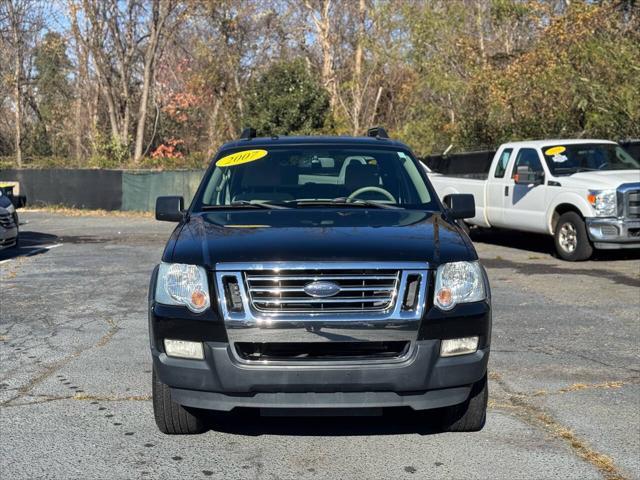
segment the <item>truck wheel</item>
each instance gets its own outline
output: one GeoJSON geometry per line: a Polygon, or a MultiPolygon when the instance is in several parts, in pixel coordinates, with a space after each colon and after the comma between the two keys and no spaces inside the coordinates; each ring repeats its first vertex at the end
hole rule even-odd
{"type": "Polygon", "coordinates": [[[588,259],[593,254],[593,248],[589,240],[585,224],[582,218],[575,212],[567,212],[561,215],[556,225],[554,236],[556,251],[561,258],[568,261],[580,261],[588,259]]]}
{"type": "Polygon", "coordinates": [[[443,419],[443,430],[450,432],[472,432],[479,431],[485,426],[488,397],[488,388],[486,374],[483,379],[473,385],[469,398],[462,404],[452,406],[445,409],[443,419]]]}
{"type": "Polygon", "coordinates": [[[159,380],[154,369],[152,375],[152,388],[153,404],[155,420],[157,426],[162,433],[169,434],[194,434],[203,433],[206,429],[206,425],[203,418],[182,406],[172,400],[170,388],[159,380]]]}

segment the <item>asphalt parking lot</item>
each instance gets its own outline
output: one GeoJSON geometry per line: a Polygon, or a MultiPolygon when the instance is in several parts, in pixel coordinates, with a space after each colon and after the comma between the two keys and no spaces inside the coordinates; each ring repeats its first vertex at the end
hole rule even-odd
{"type": "Polygon", "coordinates": [[[146,302],[148,279],[172,227],[147,217],[121,216],[68,216],[43,212],[23,212],[23,241],[19,252],[0,251],[0,473],[3,478],[227,478],[408,478],[530,478],[589,479],[640,478],[640,253],[601,255],[591,261],[571,264],[553,258],[551,240],[533,235],[487,234],[477,235],[478,252],[489,273],[493,290],[494,324],[490,370],[490,405],[486,429],[476,434],[435,433],[429,426],[428,417],[389,415],[379,418],[263,418],[255,415],[233,416],[217,421],[210,432],[192,437],[164,436],[155,429],[150,398],[151,365],[147,335],[146,302]]]}

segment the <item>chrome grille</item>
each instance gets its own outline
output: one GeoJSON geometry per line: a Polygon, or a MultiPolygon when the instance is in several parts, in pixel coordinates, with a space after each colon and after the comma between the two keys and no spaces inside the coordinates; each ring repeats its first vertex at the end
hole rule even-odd
{"type": "Polygon", "coordinates": [[[243,272],[251,305],[256,311],[277,313],[286,312],[294,312],[317,313],[343,311],[383,311],[391,308],[397,296],[400,271],[391,269],[381,270],[261,270],[243,272]],[[321,297],[312,296],[305,291],[305,287],[315,282],[330,282],[339,287],[339,291],[331,296],[321,297]]]}
{"type": "Polygon", "coordinates": [[[640,218],[640,190],[626,192],[626,216],[629,218],[640,218]]]}
{"type": "Polygon", "coordinates": [[[13,215],[9,213],[0,213],[0,226],[1,226],[7,229],[15,227],[15,223],[13,217],[13,215]]]}

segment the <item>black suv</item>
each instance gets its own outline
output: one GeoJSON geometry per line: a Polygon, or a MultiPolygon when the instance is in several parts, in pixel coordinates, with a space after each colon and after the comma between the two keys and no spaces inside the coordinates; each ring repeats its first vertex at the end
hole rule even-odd
{"type": "Polygon", "coordinates": [[[198,433],[206,429],[205,410],[229,411],[237,407],[253,407],[269,414],[309,412],[313,409],[364,409],[374,415],[386,407],[409,407],[415,410],[440,409],[445,431],[476,431],[484,426],[487,402],[487,371],[491,326],[490,290],[486,274],[471,243],[455,220],[475,216],[472,196],[450,195],[447,208],[439,201],[422,167],[405,144],[388,139],[384,129],[376,128],[365,137],[285,137],[255,138],[255,131],[247,129],[239,140],[224,144],[209,167],[189,208],[184,211],[182,197],[158,197],[155,218],[178,223],[152,276],[149,295],[149,323],[153,370],[153,400],[156,423],[162,432],[176,434],[198,433]]]}

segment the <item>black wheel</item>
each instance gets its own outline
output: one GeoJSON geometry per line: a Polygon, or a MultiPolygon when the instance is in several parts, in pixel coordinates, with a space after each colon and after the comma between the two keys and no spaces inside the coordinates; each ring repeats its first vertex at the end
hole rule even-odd
{"type": "Polygon", "coordinates": [[[152,388],[153,404],[155,420],[157,426],[162,433],[169,434],[198,434],[206,431],[206,424],[203,418],[192,411],[180,405],[172,400],[170,388],[166,385],[159,381],[154,369],[152,376],[152,388]]]}
{"type": "Polygon", "coordinates": [[[581,261],[590,258],[593,252],[593,248],[589,240],[585,224],[580,215],[575,212],[567,212],[561,215],[556,225],[554,236],[556,251],[561,258],[568,261],[581,261]]]}
{"type": "Polygon", "coordinates": [[[488,388],[486,374],[483,379],[473,385],[471,392],[468,399],[464,403],[444,409],[443,424],[443,430],[450,432],[473,432],[481,430],[485,426],[488,397],[488,388]]]}

